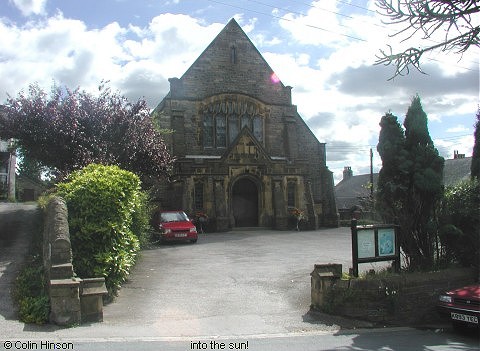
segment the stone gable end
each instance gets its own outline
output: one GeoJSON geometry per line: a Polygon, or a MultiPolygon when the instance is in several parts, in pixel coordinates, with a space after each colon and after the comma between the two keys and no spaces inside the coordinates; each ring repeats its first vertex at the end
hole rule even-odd
{"type": "Polygon", "coordinates": [[[236,227],[250,226],[288,229],[293,227],[295,221],[290,212],[297,207],[309,215],[302,227],[311,229],[338,224],[333,193],[333,177],[326,165],[325,144],[319,142],[298,113],[296,106],[291,104],[291,88],[282,83],[236,21],[232,19],[184,74],[181,78],[170,78],[170,91],[157,107],[153,114],[162,128],[172,129],[173,133],[166,137],[166,141],[177,160],[174,166],[173,182],[164,185],[159,193],[158,200],[160,209],[182,209],[192,216],[197,212],[207,213],[209,217],[208,230],[224,231],[236,227]]]}

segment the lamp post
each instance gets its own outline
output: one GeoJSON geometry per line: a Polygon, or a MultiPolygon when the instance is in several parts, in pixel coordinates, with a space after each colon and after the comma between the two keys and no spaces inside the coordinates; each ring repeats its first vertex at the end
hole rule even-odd
{"type": "Polygon", "coordinates": [[[7,149],[9,153],[9,157],[7,173],[7,196],[8,200],[13,201],[15,200],[15,188],[16,166],[16,150],[15,143],[14,139],[9,139],[7,149]]]}

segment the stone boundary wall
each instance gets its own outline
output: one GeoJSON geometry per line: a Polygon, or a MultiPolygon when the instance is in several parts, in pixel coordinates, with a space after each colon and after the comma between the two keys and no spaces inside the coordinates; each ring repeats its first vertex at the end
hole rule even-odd
{"type": "Polygon", "coordinates": [[[326,265],[316,265],[311,275],[311,310],[319,310],[328,313],[385,325],[421,325],[439,321],[439,317],[436,308],[438,297],[444,291],[474,283],[478,277],[474,269],[451,269],[434,272],[382,275],[359,279],[341,280],[342,265],[330,264],[326,265]]]}
{"type": "Polygon", "coordinates": [[[43,264],[45,269],[51,308],[49,318],[51,323],[60,325],[69,326],[84,322],[103,321],[103,311],[102,296],[107,293],[104,278],[94,278],[82,279],[75,276],[73,264],[68,219],[68,210],[64,201],[58,197],[52,197],[48,203],[45,215],[43,238],[43,264]]]}

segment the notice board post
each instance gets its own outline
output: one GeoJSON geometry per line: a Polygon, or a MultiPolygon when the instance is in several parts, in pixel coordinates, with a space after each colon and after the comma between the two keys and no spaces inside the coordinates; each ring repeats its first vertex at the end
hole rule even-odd
{"type": "Polygon", "coordinates": [[[385,261],[394,261],[393,266],[396,272],[400,272],[400,252],[399,243],[398,226],[387,224],[357,226],[357,219],[352,219],[351,224],[352,246],[352,253],[353,275],[357,278],[359,274],[358,265],[361,263],[365,263],[385,261]]]}

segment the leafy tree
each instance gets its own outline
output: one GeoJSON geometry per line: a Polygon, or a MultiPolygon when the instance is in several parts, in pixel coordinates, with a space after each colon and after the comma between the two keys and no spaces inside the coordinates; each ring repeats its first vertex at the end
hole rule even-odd
{"type": "Polygon", "coordinates": [[[46,167],[39,161],[35,159],[28,157],[22,147],[19,147],[16,149],[17,153],[17,174],[28,178],[35,181],[43,183],[44,182],[43,177],[50,178],[50,168],[46,167]]]}
{"type": "Polygon", "coordinates": [[[435,148],[428,131],[427,116],[423,110],[419,96],[413,98],[412,103],[407,112],[404,123],[405,131],[405,145],[411,163],[411,167],[408,177],[408,187],[406,199],[404,204],[410,213],[409,218],[405,218],[403,225],[409,236],[406,241],[404,249],[409,251],[414,266],[427,267],[432,264],[434,255],[433,244],[436,240],[435,209],[443,193],[443,174],[444,160],[435,148]]]}
{"type": "Polygon", "coordinates": [[[148,228],[148,223],[137,217],[139,213],[145,213],[146,198],[140,187],[140,178],[131,172],[123,170],[116,166],[107,166],[95,164],[91,164],[81,170],[72,173],[62,182],[57,185],[57,194],[65,199],[69,214],[69,226],[72,244],[73,262],[77,274],[83,278],[104,276],[106,280],[106,286],[111,296],[115,294],[121,284],[127,277],[130,269],[133,265],[140,247],[140,239],[148,228]]]}
{"type": "Polygon", "coordinates": [[[9,97],[0,116],[0,138],[15,138],[27,158],[37,160],[43,165],[52,168],[61,178],[92,163],[118,165],[125,169],[141,175],[143,179],[158,178],[168,174],[173,160],[169,154],[160,133],[153,126],[146,102],[142,100],[132,103],[118,93],[114,93],[102,83],[99,88],[99,95],[95,96],[79,89],[73,91],[54,86],[49,96],[37,85],[30,85],[28,96],[22,92],[15,98],[9,97]]]}
{"type": "Polygon", "coordinates": [[[477,120],[475,125],[475,129],[474,136],[475,140],[473,150],[471,166],[471,179],[476,178],[480,181],[480,106],[479,108],[476,116],[477,120]]]}
{"type": "Polygon", "coordinates": [[[410,268],[425,268],[430,266],[433,262],[434,253],[433,246],[436,240],[435,209],[443,191],[442,178],[444,161],[435,148],[428,132],[427,117],[421,105],[420,97],[415,96],[408,110],[404,122],[405,132],[400,126],[395,116],[389,113],[382,117],[380,124],[381,128],[377,149],[382,159],[382,168],[379,175],[378,194],[379,207],[386,220],[392,220],[400,225],[400,242],[410,268]]]}
{"type": "Polygon", "coordinates": [[[381,208],[385,220],[389,222],[394,221],[401,215],[402,207],[401,199],[403,198],[407,188],[407,182],[406,182],[408,171],[407,153],[405,149],[405,138],[403,130],[396,116],[389,112],[382,118],[380,123],[381,129],[379,136],[379,142],[377,146],[377,150],[382,160],[382,167],[379,173],[377,192],[377,207],[381,208]]]}
{"type": "Polygon", "coordinates": [[[477,21],[471,21],[480,11],[480,6],[477,0],[377,0],[376,2],[381,14],[389,19],[391,24],[405,24],[404,28],[395,35],[409,33],[405,40],[410,40],[416,33],[421,33],[424,39],[432,39],[434,33],[439,32],[445,37],[441,42],[421,48],[411,47],[402,52],[394,53],[391,47],[388,53],[382,50],[376,64],[393,64],[397,67],[393,77],[408,74],[411,66],[423,73],[420,66],[420,60],[424,53],[437,49],[444,51],[453,51],[458,54],[463,54],[473,46],[480,46],[479,34],[480,28],[477,21]]]}
{"type": "Polygon", "coordinates": [[[448,262],[458,262],[464,266],[467,266],[479,268],[480,234],[480,179],[475,178],[463,181],[452,187],[447,188],[440,209],[440,221],[442,226],[439,230],[441,242],[445,250],[445,255],[448,262]]]}

